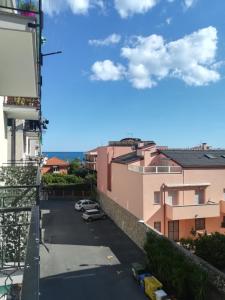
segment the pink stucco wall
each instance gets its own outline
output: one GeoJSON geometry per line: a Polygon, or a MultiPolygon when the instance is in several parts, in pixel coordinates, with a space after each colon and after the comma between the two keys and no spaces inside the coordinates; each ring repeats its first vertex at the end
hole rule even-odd
{"type": "Polygon", "coordinates": [[[129,153],[133,151],[131,147],[121,146],[106,146],[102,147],[99,147],[97,150],[98,153],[97,158],[97,172],[98,170],[97,177],[97,185],[98,189],[102,192],[107,193],[108,190],[107,187],[108,167],[109,166],[107,165],[111,163],[112,159],[125,154],[129,153]]]}
{"type": "Polygon", "coordinates": [[[118,204],[129,211],[134,215],[141,220],[143,219],[143,183],[142,176],[138,173],[132,172],[128,172],[127,165],[114,163],[112,165],[112,189],[108,196],[114,200],[118,204]]]}

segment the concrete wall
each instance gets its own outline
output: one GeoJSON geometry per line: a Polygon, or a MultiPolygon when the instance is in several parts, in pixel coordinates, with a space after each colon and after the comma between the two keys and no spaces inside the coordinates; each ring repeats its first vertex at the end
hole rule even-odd
{"type": "Polygon", "coordinates": [[[5,115],[3,111],[3,102],[4,98],[0,96],[0,166],[4,163],[8,162],[7,161],[7,120],[5,115]]]}

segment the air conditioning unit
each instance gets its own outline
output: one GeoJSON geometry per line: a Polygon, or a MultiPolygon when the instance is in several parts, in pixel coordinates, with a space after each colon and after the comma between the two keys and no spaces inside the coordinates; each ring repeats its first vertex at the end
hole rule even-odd
{"type": "Polygon", "coordinates": [[[165,291],[161,289],[162,290],[156,290],[155,293],[156,300],[169,300],[168,296],[165,291]]]}

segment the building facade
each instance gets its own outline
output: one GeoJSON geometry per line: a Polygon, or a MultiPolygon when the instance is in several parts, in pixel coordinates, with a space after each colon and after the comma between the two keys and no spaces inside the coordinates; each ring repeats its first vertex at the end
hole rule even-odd
{"type": "Polygon", "coordinates": [[[70,165],[67,161],[62,160],[56,157],[51,157],[53,158],[48,159],[44,165],[42,166],[41,171],[42,174],[52,173],[53,174],[68,174],[68,172],[70,165]]]}
{"type": "Polygon", "coordinates": [[[85,164],[85,168],[86,168],[93,171],[97,171],[97,163],[96,165],[97,159],[97,148],[90,150],[85,153],[85,158],[84,156],[85,164]]]}
{"type": "MultiPolygon", "coordinates": [[[[37,5],[37,12],[35,13],[18,10],[21,1],[7,0],[0,0],[0,38],[1,42],[0,57],[0,141],[1,148],[0,151],[0,165],[37,160],[41,153],[41,106],[40,102],[41,92],[41,40],[42,13],[39,13],[37,5]]],[[[39,1],[35,2],[38,6],[39,1]]]]}
{"type": "Polygon", "coordinates": [[[190,237],[198,233],[211,233],[217,231],[221,233],[225,233],[225,186],[224,178],[225,174],[225,150],[213,150],[205,147],[193,149],[169,149],[158,147],[154,144],[145,146],[139,144],[136,150],[130,151],[126,154],[109,159],[103,154],[103,150],[98,150],[98,164],[110,168],[110,172],[104,174],[104,176],[98,173],[98,188],[100,192],[105,194],[122,207],[126,209],[140,220],[153,227],[170,238],[177,241],[181,238],[185,238],[190,237]]]}

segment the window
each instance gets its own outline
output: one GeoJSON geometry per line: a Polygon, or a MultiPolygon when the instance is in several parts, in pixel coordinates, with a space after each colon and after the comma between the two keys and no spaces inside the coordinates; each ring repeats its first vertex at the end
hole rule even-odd
{"type": "Polygon", "coordinates": [[[161,232],[161,222],[159,221],[155,222],[154,223],[154,229],[155,229],[160,232],[161,232]]]}
{"type": "Polygon", "coordinates": [[[205,228],[205,218],[198,218],[200,219],[195,219],[195,230],[204,230],[205,228]]]}
{"type": "Polygon", "coordinates": [[[200,204],[204,204],[204,190],[196,190],[195,193],[195,204],[198,204],[196,205],[200,204]]]}
{"type": "Polygon", "coordinates": [[[160,204],[160,192],[158,191],[156,192],[154,192],[154,204],[160,204]]]}
{"type": "Polygon", "coordinates": [[[7,119],[7,126],[10,127],[12,126],[13,120],[11,119],[7,119]]]}
{"type": "Polygon", "coordinates": [[[178,203],[178,191],[170,190],[172,191],[168,191],[167,203],[171,205],[177,205],[178,203]]]}
{"type": "Polygon", "coordinates": [[[59,171],[59,167],[57,166],[53,166],[53,173],[58,173],[59,171]]]}

